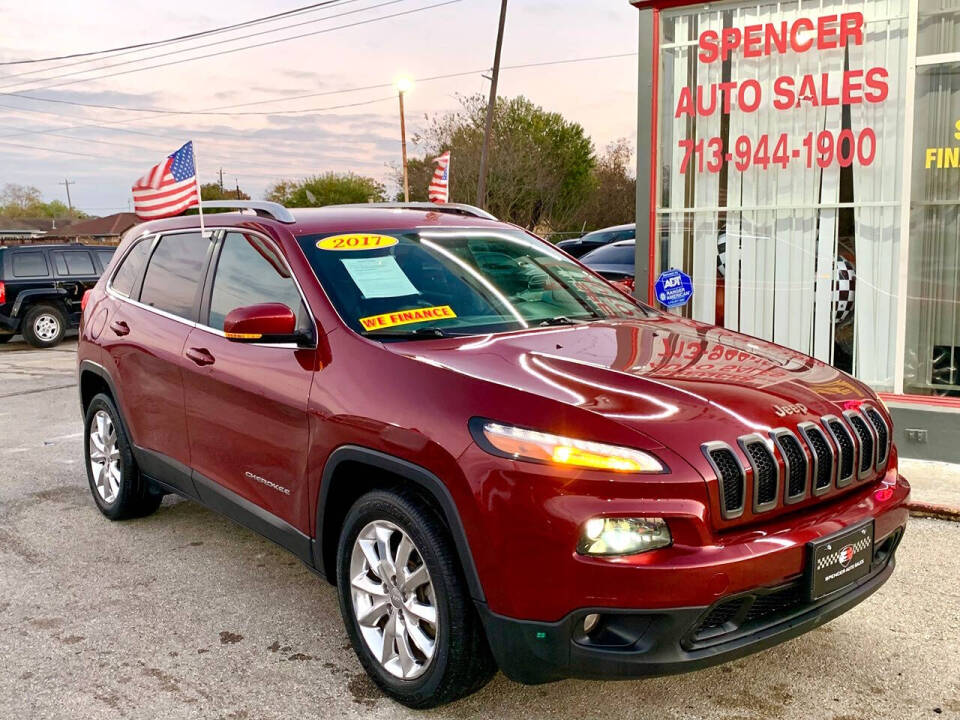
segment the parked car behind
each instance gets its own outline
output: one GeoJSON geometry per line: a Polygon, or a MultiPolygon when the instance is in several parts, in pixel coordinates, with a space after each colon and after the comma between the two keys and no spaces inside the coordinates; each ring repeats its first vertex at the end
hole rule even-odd
{"type": "Polygon", "coordinates": [[[59,244],[55,245],[32,245],[13,247],[0,247],[0,344],[7,343],[15,334],[22,333],[27,342],[38,349],[59,345],[68,329],[77,327],[80,319],[82,297],[85,291],[93,287],[112,258],[116,248],[107,246],[88,246],[80,244],[59,244]]]}
{"type": "Polygon", "coordinates": [[[574,257],[578,258],[595,249],[611,243],[626,240],[631,240],[635,238],[636,227],[635,222],[601,229],[593,231],[579,238],[560,241],[556,246],[574,257]]]}
{"type": "Polygon", "coordinates": [[[581,258],[581,262],[617,286],[631,294],[634,290],[635,264],[635,240],[632,239],[613,243],[600,247],[588,253],[581,258]]]}

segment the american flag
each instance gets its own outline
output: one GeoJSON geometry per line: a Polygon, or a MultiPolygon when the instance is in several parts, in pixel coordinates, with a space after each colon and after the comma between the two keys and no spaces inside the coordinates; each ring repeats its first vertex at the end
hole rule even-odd
{"type": "Polygon", "coordinates": [[[433,177],[429,186],[429,200],[435,203],[444,203],[448,202],[449,190],[449,170],[451,155],[449,150],[433,160],[437,165],[433,177]]]}
{"type": "Polygon", "coordinates": [[[155,166],[136,182],[132,188],[135,214],[144,219],[153,219],[173,216],[198,203],[199,198],[192,142],[188,142],[155,166]]]}

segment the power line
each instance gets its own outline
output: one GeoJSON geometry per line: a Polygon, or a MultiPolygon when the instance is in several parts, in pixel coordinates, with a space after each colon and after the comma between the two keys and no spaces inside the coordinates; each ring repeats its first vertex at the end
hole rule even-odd
{"type": "MultiPolygon", "coordinates": [[[[272,15],[257,18],[239,23],[157,41],[153,41],[97,51],[91,51],[66,55],[34,59],[28,59],[0,62],[0,66],[41,63],[97,55],[107,54],[173,43],[222,32],[250,25],[257,24],[286,16],[303,13],[310,9],[337,3],[342,0],[325,0],[325,1],[293,9],[272,15]]],[[[357,0],[346,0],[346,2],[353,2],[357,0]]]]}
{"type": "MultiPolygon", "coordinates": [[[[41,90],[114,77],[219,56],[295,40],[382,21],[429,10],[461,2],[461,0],[446,0],[434,4],[333,27],[292,36],[285,38],[280,38],[237,48],[229,49],[194,57],[177,60],[86,78],[80,78],[59,83],[55,83],[34,89],[41,90]]],[[[0,92],[0,95],[14,96],[37,100],[50,100],[12,92],[0,92]]],[[[402,0],[389,0],[390,4],[402,0]]]]}
{"type": "MultiPolygon", "coordinates": [[[[204,110],[180,110],[116,106],[48,98],[43,98],[17,93],[0,93],[2,95],[11,96],[36,101],[118,111],[168,115],[214,115],[219,116],[280,114],[305,112],[300,110],[290,111],[272,110],[254,113],[218,112],[226,109],[289,101],[394,87],[392,83],[386,82],[364,86],[317,92],[218,106],[204,110]]],[[[502,66],[501,70],[511,70],[630,57],[635,57],[637,52],[624,53],[502,66]]],[[[418,83],[469,76],[488,71],[488,67],[413,79],[418,83]]],[[[453,3],[461,0],[448,0],[453,3]]]]}
{"type": "MultiPolygon", "coordinates": [[[[384,6],[406,1],[407,0],[387,0],[377,4],[366,7],[279,27],[217,41],[142,57],[88,69],[77,70],[47,77],[38,78],[29,82],[44,82],[94,72],[98,72],[112,68],[149,61],[155,59],[235,42],[250,38],[283,31],[293,28],[300,27],[371,10],[384,6]]],[[[0,85],[0,87],[11,87],[24,84],[29,81],[16,81],[0,85]]],[[[45,69],[22,74],[24,75],[45,72],[50,69],[45,69]]],[[[1,81],[21,75],[0,77],[1,81]]],[[[345,0],[351,3],[359,0],[345,0]]],[[[77,64],[84,64],[92,61],[85,61],[77,64]]],[[[85,78],[85,80],[98,78],[85,78]]],[[[56,85],[44,86],[55,87],[56,85]]]]}

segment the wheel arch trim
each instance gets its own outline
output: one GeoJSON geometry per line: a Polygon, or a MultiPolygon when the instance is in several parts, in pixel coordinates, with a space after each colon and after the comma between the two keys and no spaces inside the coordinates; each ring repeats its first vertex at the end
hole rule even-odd
{"type": "Polygon", "coordinates": [[[344,445],[335,449],[325,462],[318,497],[315,538],[313,545],[314,564],[333,583],[336,577],[335,568],[326,567],[323,544],[324,530],[324,517],[337,468],[345,462],[353,462],[370,466],[389,472],[413,483],[432,497],[438,504],[450,529],[458,557],[461,563],[471,596],[475,600],[484,602],[485,598],[467,536],[455,502],[448,488],[438,476],[420,465],[373,449],[355,445],[344,445]]]}
{"type": "Polygon", "coordinates": [[[30,300],[31,304],[35,301],[44,299],[52,301],[62,301],[68,294],[66,290],[62,288],[45,288],[39,289],[22,290],[18,293],[11,312],[11,317],[18,318],[23,308],[24,300],[30,300]]]}

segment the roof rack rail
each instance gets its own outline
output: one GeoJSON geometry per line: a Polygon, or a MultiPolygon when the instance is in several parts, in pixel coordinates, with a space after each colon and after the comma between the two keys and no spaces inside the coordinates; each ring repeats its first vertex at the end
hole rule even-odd
{"type": "Polygon", "coordinates": [[[219,200],[217,201],[202,201],[200,204],[203,209],[228,209],[253,210],[258,216],[269,217],[283,223],[290,224],[297,222],[292,213],[285,207],[278,203],[267,201],[219,200]]]}
{"type": "Polygon", "coordinates": [[[368,203],[341,204],[327,207],[354,208],[361,209],[365,208],[378,209],[407,209],[438,212],[442,213],[455,214],[492,220],[498,220],[495,216],[484,210],[472,205],[460,203],[448,203],[440,204],[429,202],[374,202],[368,203]]]}

